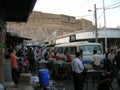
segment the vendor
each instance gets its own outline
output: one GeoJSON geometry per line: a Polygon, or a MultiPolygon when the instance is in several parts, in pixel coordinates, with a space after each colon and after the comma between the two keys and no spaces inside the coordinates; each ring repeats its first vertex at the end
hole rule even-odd
{"type": "Polygon", "coordinates": [[[91,63],[91,64],[93,68],[93,69],[98,70],[100,70],[100,60],[101,60],[99,55],[97,54],[97,50],[93,50],[93,57],[91,63]]]}

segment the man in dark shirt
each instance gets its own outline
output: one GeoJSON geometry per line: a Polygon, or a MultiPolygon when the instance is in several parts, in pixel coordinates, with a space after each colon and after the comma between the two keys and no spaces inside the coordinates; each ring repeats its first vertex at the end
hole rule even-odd
{"type": "Polygon", "coordinates": [[[36,73],[35,63],[34,56],[34,51],[33,53],[32,48],[29,48],[28,51],[27,57],[29,61],[29,69],[31,72],[32,73],[36,73]]]}
{"type": "Polygon", "coordinates": [[[115,57],[113,62],[116,62],[116,67],[115,65],[116,71],[116,75],[119,87],[120,87],[120,51],[118,51],[116,56],[115,57]]]}

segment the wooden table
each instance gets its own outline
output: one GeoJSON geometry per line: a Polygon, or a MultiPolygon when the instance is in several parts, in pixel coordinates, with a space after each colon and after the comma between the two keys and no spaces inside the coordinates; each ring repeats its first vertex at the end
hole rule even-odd
{"type": "Polygon", "coordinates": [[[70,78],[71,77],[71,62],[62,62],[62,61],[58,61],[53,63],[53,69],[55,72],[54,73],[56,73],[56,74],[64,74],[65,77],[70,78]],[[59,71],[61,71],[59,72],[59,71]],[[60,73],[60,72],[62,72],[60,73]]]}

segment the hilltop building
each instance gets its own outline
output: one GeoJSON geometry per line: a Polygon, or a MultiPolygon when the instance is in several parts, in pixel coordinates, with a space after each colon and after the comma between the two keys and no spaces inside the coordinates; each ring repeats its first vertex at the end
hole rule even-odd
{"type": "Polygon", "coordinates": [[[11,22],[7,22],[8,33],[9,32],[14,32],[20,36],[28,38],[30,38],[33,40],[30,42],[42,42],[42,41],[47,39],[50,43],[53,43],[55,38],[57,37],[55,36],[62,35],[74,32],[74,31],[85,30],[83,29],[88,30],[92,30],[94,29],[94,25],[91,23],[93,22],[85,19],[80,18],[82,19],[76,19],[76,18],[72,16],[65,15],[59,14],[61,15],[56,14],[46,13],[41,12],[33,11],[31,15],[29,17],[27,23],[20,23],[16,22],[16,23],[11,22]]]}

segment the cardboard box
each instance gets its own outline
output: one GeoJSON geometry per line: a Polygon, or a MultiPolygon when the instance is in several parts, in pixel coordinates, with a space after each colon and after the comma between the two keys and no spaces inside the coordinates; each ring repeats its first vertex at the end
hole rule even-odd
{"type": "Polygon", "coordinates": [[[31,73],[21,73],[20,78],[20,83],[31,83],[31,73]]]}

